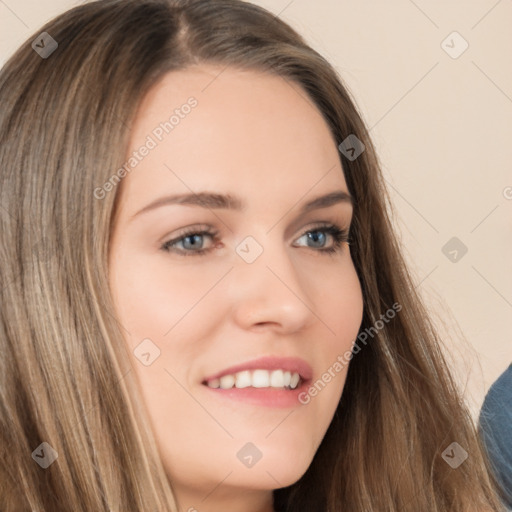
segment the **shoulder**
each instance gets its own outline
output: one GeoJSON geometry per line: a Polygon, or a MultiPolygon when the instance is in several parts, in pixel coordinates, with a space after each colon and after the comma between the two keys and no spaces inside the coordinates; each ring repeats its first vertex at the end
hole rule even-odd
{"type": "Polygon", "coordinates": [[[485,397],[482,409],[482,413],[491,413],[495,412],[498,416],[503,415],[512,415],[512,363],[507,368],[491,386],[485,397]]]}

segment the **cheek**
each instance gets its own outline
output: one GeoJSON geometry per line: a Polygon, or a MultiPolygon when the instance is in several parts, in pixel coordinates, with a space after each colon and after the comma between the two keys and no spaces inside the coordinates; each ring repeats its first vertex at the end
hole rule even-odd
{"type": "Polygon", "coordinates": [[[197,314],[196,307],[207,290],[215,280],[215,274],[210,277],[207,270],[201,270],[201,278],[196,277],[191,270],[179,265],[173,265],[165,261],[165,257],[143,258],[120,256],[112,267],[111,278],[111,284],[115,299],[119,318],[126,330],[138,336],[149,336],[151,333],[161,338],[167,333],[185,317],[190,322],[189,315],[197,314]]]}
{"type": "Polygon", "coordinates": [[[321,269],[314,274],[314,282],[310,284],[309,288],[312,292],[311,298],[314,304],[318,309],[318,315],[324,326],[325,334],[323,338],[325,351],[332,354],[332,350],[347,350],[357,336],[363,318],[363,298],[361,286],[355,268],[351,259],[347,258],[336,267],[332,266],[321,269]]]}
{"type": "Polygon", "coordinates": [[[140,258],[133,252],[124,256],[119,253],[111,272],[111,286],[116,305],[117,315],[123,331],[129,353],[148,405],[156,417],[168,421],[167,413],[157,412],[166,399],[170,410],[182,410],[190,405],[178,382],[188,387],[193,387],[191,372],[197,359],[207,350],[208,334],[212,323],[205,319],[219,317],[214,310],[216,304],[204,296],[218,279],[218,272],[201,271],[199,276],[183,266],[173,265],[161,257],[140,258]],[[180,403],[180,397],[184,399],[184,403],[180,403]]]}
{"type": "Polygon", "coordinates": [[[325,285],[321,291],[317,286],[317,301],[319,316],[322,320],[324,334],[318,345],[318,357],[322,362],[319,370],[321,374],[317,376],[318,382],[312,384],[310,396],[304,398],[321,402],[323,406],[318,409],[319,414],[325,414],[326,418],[331,418],[341,397],[349,365],[352,357],[352,349],[361,325],[363,314],[363,298],[361,286],[351,259],[339,272],[330,272],[325,277],[325,285]]]}

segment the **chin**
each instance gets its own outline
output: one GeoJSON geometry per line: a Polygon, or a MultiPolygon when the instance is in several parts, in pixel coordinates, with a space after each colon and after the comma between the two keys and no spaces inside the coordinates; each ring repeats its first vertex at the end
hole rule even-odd
{"type": "Polygon", "coordinates": [[[314,453],[309,454],[303,447],[297,447],[292,450],[283,450],[282,446],[269,447],[265,451],[261,459],[251,468],[240,468],[233,477],[232,483],[236,478],[242,486],[252,489],[276,489],[294,484],[302,477],[309,467],[313,458],[314,453]]]}

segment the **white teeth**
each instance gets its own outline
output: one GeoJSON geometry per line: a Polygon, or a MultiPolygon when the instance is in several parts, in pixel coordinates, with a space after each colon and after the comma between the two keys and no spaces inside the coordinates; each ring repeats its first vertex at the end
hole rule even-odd
{"type": "Polygon", "coordinates": [[[258,388],[269,387],[270,381],[270,376],[268,371],[266,370],[255,370],[252,375],[252,386],[258,388]]]}
{"type": "Polygon", "coordinates": [[[237,388],[243,388],[251,386],[252,382],[251,375],[249,371],[243,371],[236,374],[236,382],[235,384],[237,388]]]}
{"type": "Polygon", "coordinates": [[[232,375],[226,375],[220,378],[220,388],[224,389],[228,389],[232,388],[235,382],[235,377],[232,375]]]}
{"type": "Polygon", "coordinates": [[[253,387],[256,388],[279,388],[294,389],[298,386],[301,379],[299,374],[295,372],[285,371],[281,369],[270,371],[262,369],[258,369],[251,372],[247,370],[230,375],[225,375],[219,379],[213,379],[207,382],[207,385],[212,388],[230,389],[234,387],[239,388],[253,387]]]}
{"type": "Polygon", "coordinates": [[[220,380],[218,379],[212,379],[212,380],[208,382],[208,386],[214,388],[219,388],[220,386],[220,380]]]}
{"type": "Polygon", "coordinates": [[[293,373],[291,376],[290,388],[295,389],[299,383],[300,377],[297,373],[293,373]]]}
{"type": "Polygon", "coordinates": [[[276,370],[271,373],[270,378],[270,385],[273,387],[284,387],[284,374],[282,370],[276,370]]]}

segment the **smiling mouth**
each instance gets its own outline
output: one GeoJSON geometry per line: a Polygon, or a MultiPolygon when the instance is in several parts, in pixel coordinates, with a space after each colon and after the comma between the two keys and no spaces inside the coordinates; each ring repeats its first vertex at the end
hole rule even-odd
{"type": "Polygon", "coordinates": [[[249,388],[291,390],[296,389],[302,385],[304,381],[300,375],[296,372],[291,372],[280,369],[274,370],[257,369],[253,370],[246,370],[204,381],[202,384],[215,389],[238,389],[249,388]]]}

